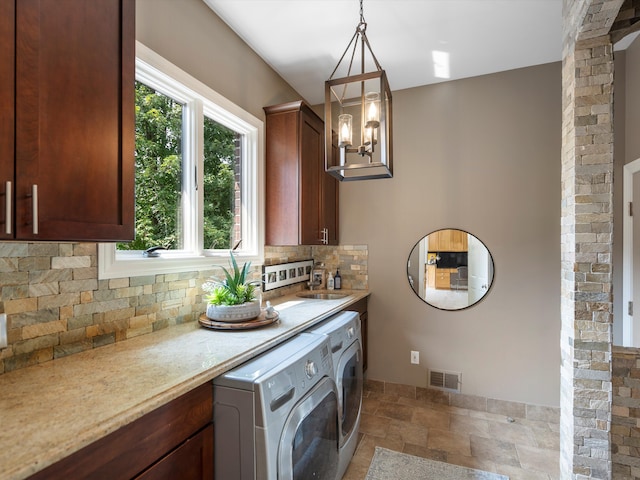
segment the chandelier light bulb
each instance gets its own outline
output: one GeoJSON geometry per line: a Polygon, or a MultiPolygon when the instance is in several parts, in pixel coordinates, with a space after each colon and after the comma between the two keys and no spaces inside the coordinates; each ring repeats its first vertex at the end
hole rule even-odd
{"type": "Polygon", "coordinates": [[[339,147],[347,147],[352,145],[352,114],[342,114],[338,116],[339,143],[339,147]]]}
{"type": "Polygon", "coordinates": [[[379,98],[379,94],[376,92],[370,92],[365,95],[366,109],[366,123],[365,127],[370,128],[378,128],[380,119],[379,98]]]}

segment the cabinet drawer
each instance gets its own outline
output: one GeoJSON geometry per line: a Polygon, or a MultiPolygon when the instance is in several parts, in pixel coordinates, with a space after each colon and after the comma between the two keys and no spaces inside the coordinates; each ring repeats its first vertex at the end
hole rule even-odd
{"type": "Polygon", "coordinates": [[[450,273],[449,269],[437,269],[436,274],[435,283],[436,289],[450,289],[450,273]]]}

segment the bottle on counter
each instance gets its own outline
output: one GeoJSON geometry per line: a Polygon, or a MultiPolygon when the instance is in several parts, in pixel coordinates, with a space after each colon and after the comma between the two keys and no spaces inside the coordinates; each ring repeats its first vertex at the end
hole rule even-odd
{"type": "Polygon", "coordinates": [[[334,277],[334,287],[336,290],[340,290],[341,288],[341,277],[340,275],[339,268],[338,268],[334,277]]]}
{"type": "Polygon", "coordinates": [[[334,290],[335,284],[335,280],[332,273],[330,272],[329,272],[327,280],[327,289],[330,290],[334,290]]]}

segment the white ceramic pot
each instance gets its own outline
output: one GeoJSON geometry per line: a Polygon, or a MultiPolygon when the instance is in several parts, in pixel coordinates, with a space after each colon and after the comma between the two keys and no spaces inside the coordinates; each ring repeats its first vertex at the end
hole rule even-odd
{"type": "Polygon", "coordinates": [[[260,315],[260,302],[256,300],[239,305],[234,305],[230,306],[224,305],[207,305],[206,316],[211,319],[216,321],[233,323],[234,322],[243,322],[255,318],[260,315]]]}

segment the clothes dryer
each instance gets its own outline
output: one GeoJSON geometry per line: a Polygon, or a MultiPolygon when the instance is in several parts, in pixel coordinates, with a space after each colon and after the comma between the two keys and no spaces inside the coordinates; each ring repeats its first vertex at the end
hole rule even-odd
{"type": "Polygon", "coordinates": [[[333,316],[306,331],[318,335],[327,336],[330,340],[336,385],[338,390],[338,412],[340,447],[337,479],[341,479],[346,471],[355,451],[357,444],[361,413],[363,386],[363,359],[361,325],[360,318],[357,312],[346,311],[333,316]]]}
{"type": "Polygon", "coordinates": [[[329,337],[303,333],[219,377],[214,380],[215,478],[241,480],[332,480],[336,478],[339,459],[338,402],[329,337]]]}

